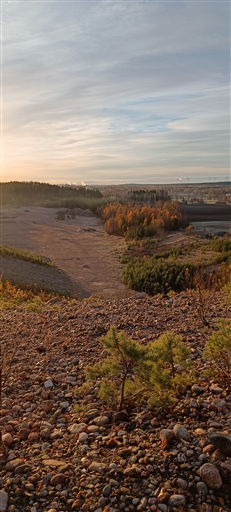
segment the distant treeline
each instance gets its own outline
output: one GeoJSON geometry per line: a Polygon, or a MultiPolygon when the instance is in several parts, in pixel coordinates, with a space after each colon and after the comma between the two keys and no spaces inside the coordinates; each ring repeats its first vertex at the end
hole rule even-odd
{"type": "Polygon", "coordinates": [[[179,204],[175,201],[169,201],[157,207],[144,206],[118,203],[110,204],[104,208],[102,215],[105,222],[105,229],[107,233],[111,235],[114,234],[123,236],[127,239],[138,239],[151,236],[160,235],[165,230],[169,231],[178,229],[182,224],[182,216],[180,211],[179,204]]]}
{"type": "Polygon", "coordinates": [[[128,192],[128,197],[130,201],[130,202],[151,204],[153,205],[160,201],[164,202],[172,200],[167,191],[167,190],[162,189],[158,190],[154,189],[148,190],[142,189],[138,189],[140,190],[133,190],[128,192]]]}
{"type": "Polygon", "coordinates": [[[94,200],[98,200],[103,197],[100,191],[83,186],[76,187],[53,185],[47,183],[33,182],[21,182],[16,181],[12,182],[0,183],[0,188],[1,206],[20,206],[20,205],[60,207],[72,208],[77,206],[84,207],[79,201],[94,200]]]}

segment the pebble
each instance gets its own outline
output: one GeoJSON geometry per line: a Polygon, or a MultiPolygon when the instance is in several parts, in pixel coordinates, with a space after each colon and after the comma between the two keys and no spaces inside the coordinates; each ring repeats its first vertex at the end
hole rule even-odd
{"type": "Polygon", "coordinates": [[[0,491],[0,512],[5,512],[7,509],[8,498],[8,494],[5,491],[1,490],[0,491]]]}
{"type": "Polygon", "coordinates": [[[220,433],[210,432],[208,436],[212,444],[227,456],[231,456],[231,437],[227,435],[220,433]]]}
{"type": "Polygon", "coordinates": [[[179,424],[175,424],[173,428],[173,432],[175,433],[177,437],[186,441],[189,441],[190,437],[190,435],[186,428],[183,426],[179,424]]]}
{"type": "Polygon", "coordinates": [[[213,464],[209,463],[204,463],[206,464],[202,465],[199,471],[201,477],[204,482],[209,488],[214,489],[218,489],[221,487],[222,483],[221,477],[219,471],[213,464]]]}
{"type": "Polygon", "coordinates": [[[174,494],[169,498],[168,505],[174,507],[178,507],[184,505],[186,502],[186,497],[184,495],[178,494],[174,494]]]}

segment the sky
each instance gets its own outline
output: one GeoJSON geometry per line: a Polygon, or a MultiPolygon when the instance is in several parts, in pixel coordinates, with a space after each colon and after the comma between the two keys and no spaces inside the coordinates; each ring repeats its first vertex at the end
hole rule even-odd
{"type": "Polygon", "coordinates": [[[1,0],[1,181],[36,181],[63,184],[103,184],[136,183],[149,184],[230,180],[230,0],[160,0],[70,0],[25,0],[21,1],[1,0]]]}

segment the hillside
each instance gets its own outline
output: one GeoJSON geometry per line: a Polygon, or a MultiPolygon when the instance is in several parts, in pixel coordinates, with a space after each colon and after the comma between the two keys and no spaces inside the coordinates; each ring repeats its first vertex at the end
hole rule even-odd
{"type": "Polygon", "coordinates": [[[1,338],[3,361],[1,428],[7,449],[6,457],[1,456],[1,470],[0,510],[11,512],[40,512],[95,511],[99,512],[140,511],[179,511],[218,512],[231,510],[231,436],[220,452],[208,437],[212,431],[231,435],[231,391],[224,382],[208,381],[203,376],[204,363],[201,357],[205,342],[216,327],[216,320],[223,317],[230,318],[231,308],[224,300],[224,294],[219,292],[206,302],[206,314],[211,327],[205,331],[198,312],[197,295],[184,294],[150,298],[141,293],[122,300],[86,300],[73,305],[65,301],[55,304],[45,304],[43,313],[31,313],[20,310],[3,311],[1,315],[1,338]],[[98,338],[107,332],[112,324],[144,345],[168,330],[180,335],[190,349],[197,371],[198,382],[180,396],[175,406],[168,410],[135,406],[121,413],[103,404],[97,397],[98,386],[93,385],[83,396],[79,394],[79,387],[84,381],[84,367],[97,361],[102,361],[105,355],[98,338]]]}

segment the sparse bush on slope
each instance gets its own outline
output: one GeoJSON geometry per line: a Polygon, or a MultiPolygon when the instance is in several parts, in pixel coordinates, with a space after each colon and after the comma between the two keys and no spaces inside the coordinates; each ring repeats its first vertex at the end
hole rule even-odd
{"type": "Polygon", "coordinates": [[[102,400],[114,406],[117,404],[120,411],[123,407],[125,402],[134,400],[149,403],[149,405],[169,405],[175,398],[178,392],[184,390],[187,385],[193,382],[194,377],[192,372],[193,364],[190,358],[190,352],[183,343],[180,337],[169,332],[159,338],[159,340],[153,342],[144,347],[132,339],[127,337],[124,332],[118,333],[115,327],[111,327],[106,336],[99,339],[109,354],[102,363],[98,363],[91,367],[86,367],[86,373],[87,379],[94,380],[100,377],[100,386],[99,395],[102,400]]]}

